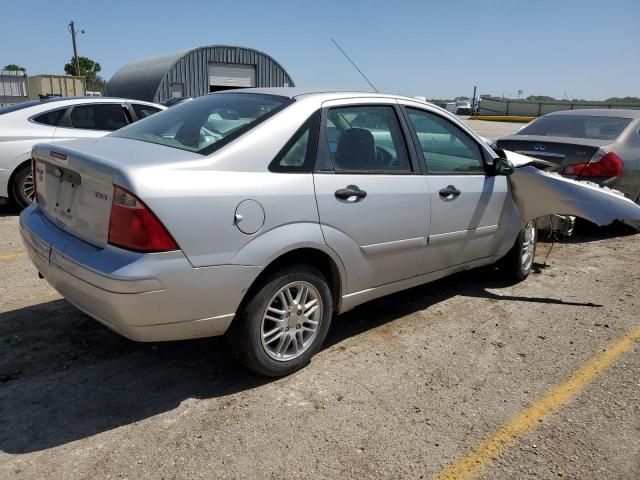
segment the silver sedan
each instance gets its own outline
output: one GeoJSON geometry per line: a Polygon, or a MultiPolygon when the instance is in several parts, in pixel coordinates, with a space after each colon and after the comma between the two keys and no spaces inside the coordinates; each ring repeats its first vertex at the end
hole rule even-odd
{"type": "Polygon", "coordinates": [[[484,141],[445,110],[414,99],[380,94],[304,92],[290,89],[223,91],[186,102],[99,139],[37,145],[33,151],[37,203],[21,213],[20,226],[24,242],[35,267],[67,300],[97,320],[128,337],[140,341],[173,340],[227,334],[234,351],[249,368],[266,375],[286,375],[304,366],[322,345],[334,314],[344,312],[366,301],[468,269],[500,262],[505,275],[517,282],[526,278],[532,268],[536,242],[535,218],[557,211],[586,218],[600,225],[619,219],[640,220],[640,207],[620,196],[537,170],[534,159],[506,152],[498,156],[484,141]],[[544,201],[526,201],[542,194],[544,201]]]}

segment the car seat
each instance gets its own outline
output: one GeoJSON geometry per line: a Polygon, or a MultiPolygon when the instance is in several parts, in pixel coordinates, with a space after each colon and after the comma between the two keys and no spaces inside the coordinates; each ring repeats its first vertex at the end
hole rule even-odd
{"type": "Polygon", "coordinates": [[[350,170],[359,171],[376,169],[377,161],[374,138],[371,132],[365,129],[357,128],[351,128],[344,131],[340,137],[334,157],[335,167],[338,170],[350,170]]]}

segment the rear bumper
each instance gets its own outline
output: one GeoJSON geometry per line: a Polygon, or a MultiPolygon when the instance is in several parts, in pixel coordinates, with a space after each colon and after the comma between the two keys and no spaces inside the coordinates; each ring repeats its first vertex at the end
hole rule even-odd
{"type": "Polygon", "coordinates": [[[65,299],[87,314],[126,337],[139,341],[153,341],[174,340],[221,335],[226,331],[244,294],[260,271],[259,267],[229,265],[200,268],[193,268],[181,251],[149,254],[131,252],[111,246],[96,248],[66,233],[43,216],[37,206],[30,206],[20,215],[20,233],[29,256],[40,273],[65,299]]]}

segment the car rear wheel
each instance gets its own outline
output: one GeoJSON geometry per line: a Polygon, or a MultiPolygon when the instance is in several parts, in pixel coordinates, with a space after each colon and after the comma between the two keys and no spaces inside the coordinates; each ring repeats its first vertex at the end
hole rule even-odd
{"type": "Polygon", "coordinates": [[[31,165],[27,164],[19,168],[14,175],[12,185],[12,197],[15,203],[22,209],[26,208],[33,202],[35,194],[35,187],[32,174],[31,165]]]}
{"type": "Polygon", "coordinates": [[[527,278],[532,268],[536,250],[537,238],[537,227],[534,219],[526,224],[524,228],[520,231],[515,243],[511,250],[500,260],[499,265],[506,278],[516,283],[522,281],[527,278]]]}
{"type": "Polygon", "coordinates": [[[295,265],[276,272],[262,281],[236,317],[228,335],[231,347],[240,361],[250,369],[260,374],[270,376],[281,376],[290,374],[305,366],[320,348],[327,334],[333,313],[332,296],[327,281],[321,272],[309,265],[295,265]]]}

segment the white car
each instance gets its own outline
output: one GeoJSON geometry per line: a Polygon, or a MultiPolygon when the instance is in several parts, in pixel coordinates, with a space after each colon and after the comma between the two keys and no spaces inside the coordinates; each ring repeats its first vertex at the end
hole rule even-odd
{"type": "Polygon", "coordinates": [[[0,204],[11,200],[23,209],[32,202],[34,191],[31,169],[31,150],[35,144],[43,142],[55,142],[80,138],[102,137],[113,131],[166,108],[160,105],[142,101],[117,98],[83,97],[68,97],[37,101],[27,102],[0,109],[0,204]]]}

